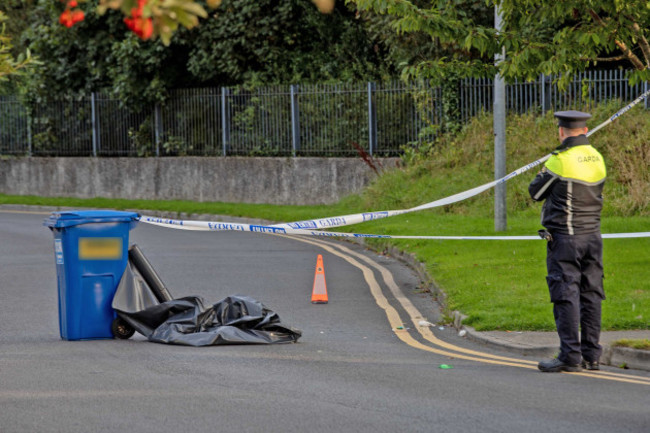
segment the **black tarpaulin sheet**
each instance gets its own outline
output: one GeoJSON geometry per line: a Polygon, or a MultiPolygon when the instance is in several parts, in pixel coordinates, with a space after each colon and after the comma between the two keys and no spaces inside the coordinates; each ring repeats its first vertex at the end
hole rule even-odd
{"type": "Polygon", "coordinates": [[[301,331],[282,325],[279,316],[260,302],[247,296],[230,296],[212,305],[207,304],[201,297],[191,296],[160,303],[139,274],[129,262],[123,275],[113,300],[113,308],[117,311],[119,316],[138,332],[154,342],[194,346],[201,346],[235,344],[268,344],[296,342],[301,335],[301,331]]]}

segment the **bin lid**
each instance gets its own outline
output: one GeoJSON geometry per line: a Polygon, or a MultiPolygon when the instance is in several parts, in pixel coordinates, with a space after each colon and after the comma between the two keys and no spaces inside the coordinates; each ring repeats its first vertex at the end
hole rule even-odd
{"type": "Polygon", "coordinates": [[[62,228],[91,223],[122,222],[130,222],[135,223],[139,221],[140,215],[134,212],[129,212],[109,210],[73,210],[71,211],[66,211],[52,212],[49,218],[44,221],[43,225],[52,228],[62,228]]]}

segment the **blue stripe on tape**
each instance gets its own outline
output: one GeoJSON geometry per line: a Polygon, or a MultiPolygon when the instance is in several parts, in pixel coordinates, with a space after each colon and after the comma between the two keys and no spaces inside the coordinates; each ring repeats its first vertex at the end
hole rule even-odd
{"type": "Polygon", "coordinates": [[[288,224],[291,228],[298,229],[316,229],[318,228],[314,221],[298,221],[300,222],[288,223],[288,224]]]}
{"type": "MultiPolygon", "coordinates": [[[[538,236],[415,236],[401,235],[395,236],[387,235],[323,231],[317,230],[308,230],[257,225],[241,224],[222,222],[170,220],[143,216],[140,221],[170,228],[187,230],[232,231],[243,231],[276,234],[299,235],[326,237],[365,238],[394,239],[452,240],[503,240],[507,241],[518,240],[543,240],[538,236]]],[[[645,238],[650,238],[650,232],[634,232],[632,233],[619,233],[603,234],[602,239],[645,238]]]]}
{"type": "Polygon", "coordinates": [[[270,226],[250,225],[250,231],[253,232],[267,233],[282,234],[286,234],[286,230],[282,228],[274,227],[270,226]]]}

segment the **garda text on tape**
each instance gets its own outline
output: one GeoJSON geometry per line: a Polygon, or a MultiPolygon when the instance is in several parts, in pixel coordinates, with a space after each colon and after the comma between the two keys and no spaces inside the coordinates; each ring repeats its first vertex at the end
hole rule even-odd
{"type": "MultiPolygon", "coordinates": [[[[538,236],[416,236],[401,235],[395,236],[389,235],[337,232],[299,229],[295,229],[290,227],[266,226],[241,223],[216,222],[189,220],[178,220],[146,216],[141,216],[140,221],[148,224],[177,229],[199,231],[241,231],[276,234],[330,237],[355,238],[400,239],[452,240],[543,240],[538,236]]],[[[633,238],[650,237],[650,232],[636,232],[634,233],[625,233],[603,234],[602,237],[606,239],[619,238],[633,238]]]]}

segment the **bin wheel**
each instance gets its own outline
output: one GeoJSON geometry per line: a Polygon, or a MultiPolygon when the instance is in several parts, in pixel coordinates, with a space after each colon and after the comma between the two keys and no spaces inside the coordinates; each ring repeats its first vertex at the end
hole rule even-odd
{"type": "Polygon", "coordinates": [[[128,339],[135,334],[135,329],[129,325],[126,321],[118,317],[118,318],[114,319],[112,323],[111,328],[114,336],[119,339],[128,339]]]}

